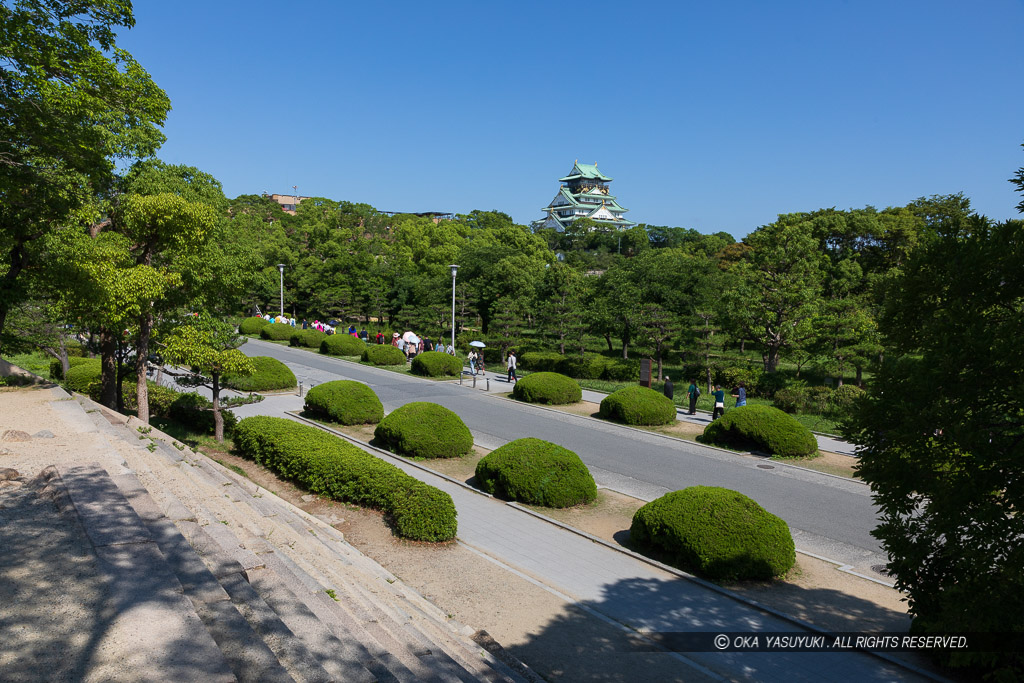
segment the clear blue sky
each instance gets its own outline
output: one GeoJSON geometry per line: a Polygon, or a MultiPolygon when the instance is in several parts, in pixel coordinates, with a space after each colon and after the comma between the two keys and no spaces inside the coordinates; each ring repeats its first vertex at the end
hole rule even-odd
{"type": "Polygon", "coordinates": [[[137,26],[119,39],[172,98],[162,159],[199,167],[221,180],[229,197],[263,191],[301,194],[368,203],[382,210],[467,212],[473,209],[501,209],[523,224],[540,217],[575,159],[598,164],[633,221],[744,235],[784,213],[819,209],[899,206],[923,195],[965,192],[977,210],[999,220],[1016,216],[1017,197],[1007,180],[1024,162],[1024,50],[1024,4],[1019,0],[866,0],[787,2],[379,2],[173,1],[136,1],[137,26]]]}

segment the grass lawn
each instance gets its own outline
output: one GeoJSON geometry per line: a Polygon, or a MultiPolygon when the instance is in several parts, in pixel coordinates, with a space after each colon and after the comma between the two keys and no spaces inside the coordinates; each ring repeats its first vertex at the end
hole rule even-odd
{"type": "Polygon", "coordinates": [[[18,354],[4,354],[3,359],[23,369],[45,378],[49,378],[49,367],[52,357],[40,351],[34,351],[34,352],[18,354]]]}

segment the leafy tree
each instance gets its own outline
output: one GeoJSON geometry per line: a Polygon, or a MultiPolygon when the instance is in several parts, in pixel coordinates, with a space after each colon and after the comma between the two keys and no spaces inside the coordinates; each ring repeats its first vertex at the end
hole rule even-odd
{"type": "Polygon", "coordinates": [[[201,316],[176,328],[166,341],[162,352],[167,361],[192,368],[191,386],[205,386],[211,390],[216,440],[222,442],[224,438],[223,421],[220,405],[221,378],[225,373],[237,376],[248,376],[254,373],[255,369],[250,359],[236,348],[247,340],[235,334],[234,327],[206,316],[201,316]]]}
{"type": "Polygon", "coordinates": [[[566,340],[577,336],[579,327],[583,326],[583,300],[587,283],[583,276],[576,270],[562,263],[556,262],[546,269],[538,289],[538,299],[540,303],[539,323],[543,334],[557,343],[560,354],[565,354],[566,340]]]}
{"type": "Polygon", "coordinates": [[[43,237],[62,226],[89,224],[100,217],[95,195],[109,191],[117,161],[150,156],[165,139],[157,127],[162,124],[171,103],[129,53],[117,48],[115,40],[117,27],[130,28],[134,23],[130,3],[113,0],[6,0],[0,6],[0,171],[0,333],[12,306],[26,295],[22,275],[49,262],[43,255],[43,237]]]}
{"type": "MultiPolygon", "coordinates": [[[[882,519],[875,532],[890,557],[889,567],[898,589],[906,593],[914,630],[930,633],[967,632],[1024,633],[1024,485],[1024,413],[1020,400],[1024,350],[1018,341],[1024,321],[1024,223],[1015,220],[995,225],[981,216],[948,216],[933,223],[931,233],[886,287],[886,305],[879,325],[887,343],[887,356],[868,395],[848,427],[851,438],[860,445],[858,473],[872,488],[882,519]]],[[[1011,654],[964,653],[953,663],[1003,667],[1004,681],[1024,675],[1024,659],[1019,651],[1011,654]]]]}
{"type": "Polygon", "coordinates": [[[756,341],[762,346],[766,372],[775,372],[782,350],[803,342],[811,336],[810,322],[819,307],[824,274],[822,254],[804,214],[779,215],[779,220],[750,234],[744,241],[749,248],[731,269],[737,277],[737,286],[723,293],[723,302],[728,310],[732,329],[737,337],[756,341]]]}
{"type": "Polygon", "coordinates": [[[663,359],[667,345],[670,340],[676,337],[681,328],[677,317],[661,306],[655,303],[650,303],[643,306],[640,317],[640,334],[643,339],[649,342],[654,351],[657,362],[657,380],[662,381],[663,359]]]}

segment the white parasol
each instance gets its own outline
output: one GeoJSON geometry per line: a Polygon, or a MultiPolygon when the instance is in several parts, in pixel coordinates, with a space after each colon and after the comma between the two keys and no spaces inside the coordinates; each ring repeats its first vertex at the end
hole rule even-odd
{"type": "Polygon", "coordinates": [[[402,335],[402,339],[408,343],[417,344],[420,342],[419,337],[412,332],[408,331],[402,335]]]}
{"type": "Polygon", "coordinates": [[[480,341],[472,341],[468,344],[471,346],[479,348],[486,348],[486,344],[484,342],[480,341]]]}

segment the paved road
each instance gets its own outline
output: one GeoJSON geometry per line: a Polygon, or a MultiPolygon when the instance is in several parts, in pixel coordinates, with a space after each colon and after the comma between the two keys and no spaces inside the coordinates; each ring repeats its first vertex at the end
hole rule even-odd
{"type": "MultiPolygon", "coordinates": [[[[273,356],[290,365],[306,388],[332,379],[347,378],[370,384],[389,412],[410,401],[429,401],[441,404],[459,414],[473,433],[476,443],[491,449],[517,438],[531,436],[557,443],[577,453],[588,466],[599,484],[649,501],[669,491],[696,485],[723,486],[746,494],[790,524],[798,548],[848,565],[864,575],[875,576],[870,567],[886,562],[878,543],[870,534],[878,519],[867,487],[858,482],[751,457],[743,457],[694,444],[573,415],[505,400],[457,383],[429,381],[253,339],[241,348],[246,354],[273,356]]],[[[505,389],[504,382],[491,381],[491,393],[505,389]]],[[[245,416],[244,408],[235,412],[245,416]]]]}

